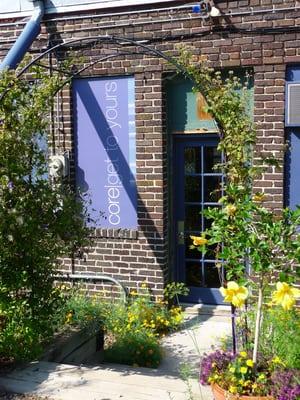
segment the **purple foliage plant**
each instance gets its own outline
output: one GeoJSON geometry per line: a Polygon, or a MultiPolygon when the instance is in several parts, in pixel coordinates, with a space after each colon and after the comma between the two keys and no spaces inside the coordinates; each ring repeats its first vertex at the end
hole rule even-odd
{"type": "Polygon", "coordinates": [[[272,374],[271,381],[272,379],[271,394],[278,400],[300,400],[300,371],[295,369],[289,369],[291,370],[276,371],[272,374]]]}

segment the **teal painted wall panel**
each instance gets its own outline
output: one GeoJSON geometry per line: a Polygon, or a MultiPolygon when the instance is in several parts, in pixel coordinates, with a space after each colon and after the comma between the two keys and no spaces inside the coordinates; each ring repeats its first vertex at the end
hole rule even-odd
{"type": "MultiPolygon", "coordinates": [[[[210,131],[215,130],[216,132],[216,123],[212,120],[199,119],[197,112],[197,94],[193,92],[193,84],[190,80],[178,77],[171,79],[166,85],[167,97],[167,108],[168,128],[169,132],[182,132],[200,129],[206,129],[210,131]]],[[[254,104],[254,94],[253,81],[250,80],[248,87],[249,109],[250,116],[253,116],[254,104]]],[[[235,74],[240,77],[243,84],[245,80],[245,71],[239,71],[235,74]]],[[[226,76],[224,72],[224,79],[226,76]]]]}
{"type": "Polygon", "coordinates": [[[191,81],[182,79],[174,79],[167,84],[167,111],[168,115],[169,131],[173,132],[176,131],[181,132],[189,130],[202,129],[215,130],[216,128],[214,121],[210,120],[200,120],[197,115],[197,108],[196,93],[192,92],[193,84],[191,81]]]}

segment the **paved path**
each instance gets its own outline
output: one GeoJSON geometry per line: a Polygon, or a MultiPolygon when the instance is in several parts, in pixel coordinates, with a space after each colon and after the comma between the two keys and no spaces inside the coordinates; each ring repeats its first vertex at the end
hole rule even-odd
{"type": "Polygon", "coordinates": [[[167,337],[162,341],[165,352],[165,358],[159,369],[133,368],[117,365],[104,365],[93,367],[68,365],[45,362],[31,362],[27,367],[13,371],[4,377],[0,377],[0,384],[5,390],[20,393],[34,393],[47,396],[59,400],[192,400],[211,400],[212,396],[209,388],[200,387],[197,379],[189,379],[189,386],[181,379],[180,370],[185,365],[191,366],[191,370],[197,373],[200,357],[205,351],[209,351],[212,344],[216,343],[217,338],[229,332],[230,327],[229,318],[222,316],[191,316],[188,319],[184,329],[167,337]]]}

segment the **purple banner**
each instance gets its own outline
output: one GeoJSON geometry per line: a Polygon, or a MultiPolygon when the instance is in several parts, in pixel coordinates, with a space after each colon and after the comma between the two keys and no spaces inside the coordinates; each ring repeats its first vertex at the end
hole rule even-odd
{"type": "Polygon", "coordinates": [[[116,77],[110,78],[75,79],[73,83],[75,129],[76,175],[77,184],[82,193],[87,193],[90,199],[89,212],[97,227],[112,228],[124,228],[133,229],[137,227],[135,167],[135,110],[134,77],[116,77]]]}

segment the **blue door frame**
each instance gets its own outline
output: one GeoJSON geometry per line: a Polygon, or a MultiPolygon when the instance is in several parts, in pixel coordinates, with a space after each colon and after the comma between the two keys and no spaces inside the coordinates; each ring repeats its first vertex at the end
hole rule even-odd
{"type": "Polygon", "coordinates": [[[196,250],[192,250],[188,247],[192,244],[190,235],[200,235],[209,222],[201,213],[205,208],[219,205],[218,199],[221,195],[220,187],[223,177],[221,173],[212,168],[214,164],[220,162],[221,157],[216,148],[218,141],[217,135],[194,136],[186,135],[174,136],[174,173],[173,188],[175,227],[175,237],[176,277],[177,281],[186,283],[190,290],[189,296],[184,298],[185,301],[196,303],[215,304],[223,304],[223,299],[219,291],[223,274],[223,268],[218,269],[215,264],[215,251],[208,252],[205,256],[196,250]],[[213,190],[218,187],[218,191],[213,190]]]}

